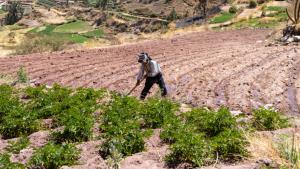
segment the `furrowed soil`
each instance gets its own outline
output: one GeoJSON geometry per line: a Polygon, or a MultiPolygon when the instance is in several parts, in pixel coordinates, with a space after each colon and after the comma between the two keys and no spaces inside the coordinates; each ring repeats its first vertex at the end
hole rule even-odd
{"type": "MultiPolygon", "coordinates": [[[[30,77],[40,83],[49,85],[56,83],[73,87],[81,87],[108,88],[125,94],[135,85],[136,77],[139,67],[136,56],[139,52],[146,51],[156,60],[160,63],[169,92],[169,97],[181,102],[199,106],[203,105],[215,108],[221,105],[229,106],[233,110],[240,110],[246,112],[250,112],[252,108],[268,104],[272,104],[283,112],[290,114],[299,114],[300,96],[300,48],[294,45],[284,46],[269,46],[266,39],[272,30],[233,30],[221,32],[212,31],[186,34],[168,39],[152,40],[134,44],[130,44],[98,49],[42,54],[34,54],[23,56],[0,58],[0,74],[15,75],[20,66],[24,67],[30,77]]],[[[132,94],[137,97],[142,89],[142,85],[132,94]]],[[[157,94],[158,90],[157,85],[152,91],[151,95],[157,94]]]]}

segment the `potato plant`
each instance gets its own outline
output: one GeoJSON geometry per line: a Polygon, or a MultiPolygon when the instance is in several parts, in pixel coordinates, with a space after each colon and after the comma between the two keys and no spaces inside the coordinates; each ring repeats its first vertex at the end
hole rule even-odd
{"type": "Polygon", "coordinates": [[[144,150],[144,139],[146,136],[146,132],[141,130],[141,125],[142,127],[143,120],[140,113],[141,108],[141,104],[136,98],[130,97],[114,95],[111,101],[108,106],[104,109],[104,113],[102,117],[102,123],[100,127],[104,133],[104,137],[105,141],[101,146],[100,152],[102,156],[106,158],[110,156],[114,150],[120,153],[124,156],[131,155],[138,152],[144,150]]]}
{"type": "Polygon", "coordinates": [[[55,169],[59,168],[64,165],[68,165],[68,166],[76,164],[76,161],[79,157],[79,150],[72,144],[68,144],[56,145],[52,143],[49,143],[40,149],[36,150],[33,155],[33,156],[29,162],[28,167],[31,168],[40,168],[51,169],[55,169]]]}
{"type": "Polygon", "coordinates": [[[171,153],[166,158],[168,164],[175,164],[187,162],[197,167],[211,163],[213,159],[218,158],[222,160],[238,160],[237,157],[247,156],[247,152],[246,147],[248,143],[243,134],[239,129],[235,118],[231,114],[227,108],[223,107],[216,111],[214,111],[204,108],[193,109],[193,110],[184,114],[180,117],[175,117],[163,126],[163,130],[160,136],[163,140],[171,144],[171,153]]]}
{"type": "Polygon", "coordinates": [[[252,123],[253,127],[257,129],[258,130],[274,130],[284,128],[289,126],[289,124],[288,119],[282,116],[281,113],[273,109],[267,109],[262,107],[253,111],[253,118],[252,123]]]}
{"type": "Polygon", "coordinates": [[[32,133],[38,130],[40,125],[40,124],[36,117],[34,113],[30,111],[25,108],[25,103],[21,102],[15,93],[17,91],[15,91],[9,86],[5,85],[1,85],[0,88],[0,132],[4,138],[9,138],[18,137],[22,135],[27,135],[32,133]]]}

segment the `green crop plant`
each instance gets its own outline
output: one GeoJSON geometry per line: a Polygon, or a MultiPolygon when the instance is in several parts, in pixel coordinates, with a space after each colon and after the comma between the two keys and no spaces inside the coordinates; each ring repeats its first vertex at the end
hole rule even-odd
{"type": "Polygon", "coordinates": [[[177,111],[178,111],[179,105],[170,101],[166,99],[161,99],[151,98],[147,100],[143,106],[143,110],[141,112],[143,118],[145,123],[144,126],[150,128],[161,128],[164,123],[169,119],[167,118],[174,118],[176,110],[177,111]]]}
{"type": "Polygon", "coordinates": [[[223,107],[216,111],[212,111],[205,108],[195,109],[185,114],[185,117],[187,121],[187,123],[192,124],[201,132],[205,132],[207,136],[212,137],[217,135],[223,131],[227,130],[228,129],[233,129],[237,128],[237,124],[236,120],[231,114],[228,108],[223,107]]]}
{"type": "Polygon", "coordinates": [[[180,163],[184,163],[184,162],[193,164],[194,166],[199,167],[210,161],[210,160],[212,156],[212,149],[210,145],[205,138],[204,134],[198,133],[189,132],[185,133],[182,133],[178,134],[182,137],[179,137],[177,141],[173,144],[170,146],[171,153],[166,156],[166,160],[169,165],[175,165],[175,166],[180,163]]]}
{"type": "Polygon", "coordinates": [[[181,117],[175,117],[166,122],[163,126],[163,129],[160,136],[163,140],[171,144],[171,152],[166,159],[168,163],[174,163],[176,164],[184,162],[190,163],[196,166],[200,166],[212,163],[212,159],[231,160],[240,160],[236,157],[243,157],[248,155],[247,148],[248,142],[243,133],[239,128],[235,117],[232,116],[228,108],[222,107],[218,111],[213,111],[206,108],[200,108],[194,109],[181,115],[181,117]]]}
{"type": "Polygon", "coordinates": [[[32,133],[38,130],[39,126],[39,122],[36,118],[35,114],[25,108],[25,103],[22,103],[17,96],[13,88],[7,85],[1,85],[0,88],[0,132],[4,138],[9,138],[18,137],[22,135],[27,135],[32,133]]]}
{"type": "Polygon", "coordinates": [[[273,109],[268,109],[261,107],[261,108],[254,110],[253,115],[252,123],[253,127],[257,129],[258,130],[274,130],[288,127],[289,126],[289,122],[288,119],[281,115],[281,113],[273,109]]]}
{"type": "Polygon", "coordinates": [[[52,143],[48,143],[48,144],[41,148],[35,151],[31,159],[28,164],[29,168],[38,168],[53,169],[57,169],[64,165],[66,165],[70,166],[76,164],[76,160],[79,158],[79,154],[80,152],[74,145],[69,143],[69,144],[56,145],[52,143]]]}
{"type": "Polygon", "coordinates": [[[29,146],[30,142],[28,137],[23,136],[21,137],[16,141],[9,141],[9,145],[6,148],[7,151],[13,153],[18,154],[20,151],[28,146],[29,146]]]}
{"type": "Polygon", "coordinates": [[[75,107],[69,109],[61,115],[61,124],[64,124],[64,128],[63,131],[59,131],[52,133],[52,136],[55,141],[59,143],[66,142],[75,142],[88,141],[92,136],[92,128],[94,124],[94,119],[91,114],[86,114],[79,109],[75,107]]]}
{"type": "Polygon", "coordinates": [[[118,152],[125,156],[131,155],[138,152],[144,150],[144,138],[149,135],[149,130],[141,130],[142,124],[144,123],[140,112],[142,108],[142,104],[135,98],[131,97],[114,95],[112,98],[110,103],[104,108],[104,112],[102,116],[102,123],[100,127],[104,133],[104,137],[105,141],[101,146],[100,152],[103,157],[108,158],[112,155],[113,150],[118,152]]]}

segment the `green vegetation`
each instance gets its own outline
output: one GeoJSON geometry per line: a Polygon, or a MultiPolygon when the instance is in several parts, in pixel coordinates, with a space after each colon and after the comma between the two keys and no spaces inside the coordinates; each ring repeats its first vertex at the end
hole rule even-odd
{"type": "Polygon", "coordinates": [[[82,35],[89,38],[99,38],[103,37],[104,33],[103,31],[99,29],[95,29],[95,30],[84,33],[82,35]]]}
{"type": "Polygon", "coordinates": [[[276,111],[277,110],[262,108],[258,108],[260,109],[254,110],[253,115],[253,126],[258,130],[274,130],[284,128],[289,126],[288,119],[282,116],[280,112],[276,111]]]}
{"type": "Polygon", "coordinates": [[[245,20],[232,24],[231,27],[236,28],[273,28],[277,26],[278,26],[279,22],[274,19],[267,20],[263,20],[259,18],[251,18],[253,19],[245,20]]]}
{"type": "Polygon", "coordinates": [[[11,162],[10,159],[10,154],[6,153],[4,154],[0,154],[0,168],[7,169],[25,169],[25,166],[23,164],[11,162]]]}
{"type": "Polygon", "coordinates": [[[234,13],[224,12],[220,12],[222,13],[213,18],[209,21],[210,24],[221,23],[223,23],[228,21],[232,19],[235,15],[234,13]]]}
{"type": "Polygon", "coordinates": [[[76,164],[76,161],[79,157],[79,150],[72,144],[54,145],[56,144],[50,143],[48,144],[42,148],[37,150],[33,155],[29,163],[29,166],[33,168],[38,168],[55,169],[59,168],[64,165],[72,165],[76,164]]]}
{"type": "MultiPolygon", "coordinates": [[[[18,90],[7,85],[0,85],[0,133],[5,138],[22,137],[12,143],[5,149],[10,153],[17,153],[28,146],[29,142],[27,136],[39,129],[41,120],[52,118],[54,127],[61,127],[60,130],[56,130],[51,133],[50,143],[35,151],[33,156],[26,167],[33,168],[58,168],[63,165],[75,165],[79,155],[79,151],[73,144],[91,140],[93,136],[92,130],[95,121],[101,123],[99,127],[103,141],[100,146],[100,154],[109,162],[109,166],[118,167],[122,158],[145,150],[145,141],[152,133],[152,129],[161,128],[160,138],[166,143],[170,145],[170,153],[165,157],[166,163],[172,166],[182,163],[189,163],[196,167],[212,164],[217,159],[223,162],[233,162],[249,155],[246,149],[248,142],[236,118],[230,112],[228,108],[222,107],[216,111],[206,108],[195,108],[188,112],[178,115],[180,105],[166,99],[150,98],[142,102],[134,97],[124,96],[114,93],[105,94],[104,90],[96,90],[89,88],[70,89],[55,84],[50,89],[44,86],[24,88],[18,90]],[[100,110],[101,114],[95,113],[100,110]]],[[[261,108],[254,111],[251,125],[260,130],[272,130],[288,126],[288,121],[276,111],[261,108]]],[[[2,166],[22,169],[23,165],[10,162],[8,154],[2,154],[0,158],[2,166]]],[[[284,156],[288,159],[295,159],[294,151],[282,151],[284,156]]],[[[291,150],[290,146],[283,150],[291,150]]]]}
{"type": "Polygon", "coordinates": [[[287,160],[291,163],[291,168],[295,169],[300,167],[300,151],[299,142],[300,140],[296,138],[295,134],[291,135],[293,136],[285,135],[283,135],[282,139],[278,144],[277,146],[281,155],[287,160]]]}
{"type": "Polygon", "coordinates": [[[18,81],[20,83],[27,83],[28,82],[28,78],[26,73],[23,67],[20,67],[17,73],[18,81]]]}
{"type": "Polygon", "coordinates": [[[4,138],[9,138],[18,137],[22,135],[27,135],[32,133],[38,130],[39,126],[39,121],[37,120],[35,115],[30,111],[25,108],[25,103],[22,103],[19,99],[14,93],[17,92],[11,87],[7,85],[0,85],[0,132],[4,138]]]}
{"type": "Polygon", "coordinates": [[[200,166],[204,164],[210,164],[213,159],[219,158],[223,160],[229,160],[233,161],[238,159],[237,157],[247,156],[247,152],[246,147],[248,143],[243,134],[238,127],[236,120],[231,114],[227,108],[221,108],[217,111],[213,111],[203,108],[195,109],[182,115],[182,119],[175,118],[170,124],[166,124],[163,128],[163,132],[161,134],[161,138],[166,141],[171,143],[171,153],[165,158],[169,164],[176,164],[184,162],[191,163],[196,166],[200,166]]]}
{"type": "Polygon", "coordinates": [[[37,3],[37,4],[42,5],[49,8],[56,6],[56,3],[54,1],[50,0],[38,0],[37,3]]]}
{"type": "Polygon", "coordinates": [[[45,36],[41,35],[41,36],[32,37],[32,36],[27,37],[26,39],[19,44],[16,48],[15,54],[20,55],[33,53],[48,52],[63,50],[67,43],[67,41],[62,40],[62,39],[49,36],[45,36]]]}
{"type": "Polygon", "coordinates": [[[23,8],[21,3],[17,1],[13,1],[10,5],[8,11],[8,12],[5,17],[5,21],[4,21],[6,25],[12,25],[19,21],[23,16],[24,10],[24,8],[23,8]]]}
{"type": "Polygon", "coordinates": [[[72,22],[57,26],[53,31],[53,32],[66,33],[77,33],[89,31],[90,31],[94,29],[87,23],[83,21],[79,20],[72,22]]]}
{"type": "Polygon", "coordinates": [[[250,0],[249,3],[249,8],[256,8],[257,6],[258,5],[256,0],[250,0]]]}
{"type": "Polygon", "coordinates": [[[234,14],[238,12],[238,8],[237,7],[233,5],[233,7],[232,5],[229,9],[229,13],[230,13],[234,14]]]}
{"type": "Polygon", "coordinates": [[[8,147],[6,147],[6,150],[9,152],[17,154],[23,149],[27,147],[30,144],[29,139],[28,137],[24,137],[24,136],[20,138],[16,141],[10,141],[8,147]]]}
{"type": "Polygon", "coordinates": [[[268,6],[268,8],[267,6],[265,10],[268,11],[284,12],[286,11],[286,8],[281,6],[268,6]]]}

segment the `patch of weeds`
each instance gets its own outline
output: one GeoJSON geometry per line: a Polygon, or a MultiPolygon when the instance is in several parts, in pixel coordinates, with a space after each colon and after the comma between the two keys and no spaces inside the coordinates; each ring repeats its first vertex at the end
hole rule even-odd
{"type": "Polygon", "coordinates": [[[235,15],[234,13],[226,12],[221,12],[221,14],[216,16],[209,21],[210,24],[223,23],[228,21],[232,19],[235,15]]]}
{"type": "Polygon", "coordinates": [[[29,166],[33,168],[38,168],[55,169],[59,168],[64,165],[70,166],[76,164],[76,162],[79,157],[79,155],[80,151],[73,144],[67,143],[69,144],[56,145],[52,143],[49,143],[40,149],[36,150],[33,155],[33,156],[29,162],[29,166]]]}
{"type": "Polygon", "coordinates": [[[265,20],[258,18],[253,18],[251,19],[245,20],[238,22],[235,23],[231,25],[231,27],[236,28],[273,28],[279,25],[279,22],[275,19],[265,20]]]}
{"type": "Polygon", "coordinates": [[[18,71],[17,74],[19,84],[20,83],[26,83],[30,80],[29,79],[27,75],[26,71],[25,71],[23,66],[21,66],[18,71]]]}
{"type": "Polygon", "coordinates": [[[283,135],[281,143],[280,141],[277,146],[282,157],[289,161],[291,164],[291,168],[295,169],[300,167],[300,152],[299,141],[295,136],[295,134],[291,135],[293,136],[284,136],[283,135]]]}
{"type": "Polygon", "coordinates": [[[6,150],[9,152],[17,154],[23,149],[27,147],[28,145],[29,147],[30,142],[28,137],[23,136],[16,141],[10,141],[8,147],[6,147],[6,150]]]}
{"type": "Polygon", "coordinates": [[[274,130],[288,127],[289,126],[289,122],[288,119],[281,115],[281,113],[273,109],[267,109],[262,107],[253,111],[253,116],[252,125],[258,130],[274,130]]]}
{"type": "Polygon", "coordinates": [[[7,169],[25,169],[25,166],[23,164],[19,163],[11,162],[10,159],[10,154],[6,153],[4,154],[0,154],[0,168],[7,169]]]}

